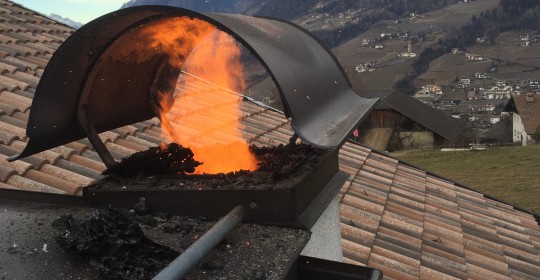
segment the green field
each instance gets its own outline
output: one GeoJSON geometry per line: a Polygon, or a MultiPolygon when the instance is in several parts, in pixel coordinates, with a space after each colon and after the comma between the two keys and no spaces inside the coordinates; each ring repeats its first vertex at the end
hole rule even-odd
{"type": "Polygon", "coordinates": [[[498,198],[520,207],[540,213],[540,145],[535,146],[519,147],[491,148],[483,151],[471,151],[443,152],[436,150],[415,150],[392,153],[392,155],[402,160],[444,177],[465,185],[471,188],[498,198]]]}

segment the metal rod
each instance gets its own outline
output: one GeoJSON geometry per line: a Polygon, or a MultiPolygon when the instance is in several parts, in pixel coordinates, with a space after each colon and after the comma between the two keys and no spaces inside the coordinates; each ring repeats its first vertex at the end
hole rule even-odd
{"type": "Polygon", "coordinates": [[[232,230],[235,226],[241,222],[244,217],[246,212],[244,206],[237,206],[226,215],[223,217],[208,231],[195,242],[152,279],[155,280],[171,280],[182,279],[192,269],[232,230]]]}
{"type": "Polygon", "coordinates": [[[87,134],[88,139],[93,146],[98,155],[102,160],[106,166],[106,167],[110,168],[112,166],[116,163],[115,159],[113,157],[102,141],[98,134],[92,125],[88,123],[89,124],[83,125],[83,128],[87,134]]]}
{"type": "Polygon", "coordinates": [[[278,164],[273,172],[272,177],[272,179],[276,179],[286,160],[288,155],[290,152],[295,143],[298,138],[298,136],[295,132],[291,138],[290,138],[289,142],[285,148],[279,163],[278,164]]]}

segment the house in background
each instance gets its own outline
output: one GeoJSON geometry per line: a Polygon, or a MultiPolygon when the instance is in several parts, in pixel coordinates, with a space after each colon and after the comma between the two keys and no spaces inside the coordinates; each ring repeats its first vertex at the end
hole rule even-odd
{"type": "Polygon", "coordinates": [[[461,121],[455,119],[441,111],[433,108],[409,96],[402,94],[394,93],[382,97],[379,103],[360,127],[360,142],[368,146],[381,150],[388,150],[411,149],[431,147],[437,147],[453,144],[460,140],[460,134],[463,128],[461,121]]]}
{"type": "Polygon", "coordinates": [[[513,142],[518,142],[525,146],[531,144],[535,144],[532,135],[536,132],[540,125],[540,94],[536,93],[527,93],[525,94],[516,94],[512,96],[505,107],[504,111],[511,113],[512,117],[512,128],[513,142]]]}

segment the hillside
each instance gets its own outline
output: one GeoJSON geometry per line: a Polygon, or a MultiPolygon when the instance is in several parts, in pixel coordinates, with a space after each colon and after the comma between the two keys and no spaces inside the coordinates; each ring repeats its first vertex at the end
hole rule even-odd
{"type": "Polygon", "coordinates": [[[456,2],[452,0],[419,0],[413,1],[391,0],[310,0],[292,1],[270,0],[211,0],[207,1],[187,0],[132,0],[125,3],[121,8],[143,5],[164,5],[181,7],[201,12],[235,13],[262,16],[267,16],[279,18],[295,22],[316,35],[329,47],[334,47],[356,36],[369,28],[375,23],[383,19],[391,20],[405,16],[411,13],[423,13],[439,9],[456,2]]]}
{"type": "MultiPolygon", "coordinates": [[[[412,81],[417,77],[428,70],[419,68],[428,64],[439,55],[430,56],[431,53],[438,52],[440,40],[451,36],[469,23],[472,16],[477,16],[486,11],[497,8],[500,0],[478,0],[473,2],[455,4],[423,14],[416,14],[390,21],[386,20],[380,21],[358,36],[333,49],[334,52],[348,73],[356,91],[365,96],[374,96],[385,95],[393,91],[406,91],[408,86],[413,86],[412,81]],[[356,66],[371,63],[371,71],[358,72],[356,66]],[[399,82],[409,75],[412,79],[401,86],[399,82]],[[410,42],[410,51],[407,49],[410,42]],[[374,48],[378,45],[382,48],[374,48]],[[414,56],[408,55],[413,52],[414,56]]],[[[451,78],[451,80],[455,79],[455,71],[451,78]]],[[[446,69],[446,65],[440,66],[446,69]]],[[[446,52],[451,50],[440,50],[446,52]]],[[[432,72],[437,73],[436,69],[432,72]]]]}

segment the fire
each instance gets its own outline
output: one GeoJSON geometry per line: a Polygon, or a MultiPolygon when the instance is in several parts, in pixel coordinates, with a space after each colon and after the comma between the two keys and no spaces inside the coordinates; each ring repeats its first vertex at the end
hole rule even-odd
{"type": "Polygon", "coordinates": [[[241,113],[240,106],[243,98],[235,93],[244,91],[243,71],[240,59],[241,52],[236,42],[231,36],[202,20],[185,17],[168,19],[145,29],[152,41],[151,46],[167,55],[168,63],[176,68],[182,70],[173,99],[170,94],[158,92],[163,130],[167,139],[192,149],[196,160],[204,163],[196,168],[196,173],[224,173],[241,170],[255,170],[258,163],[242,135],[241,113]]]}

